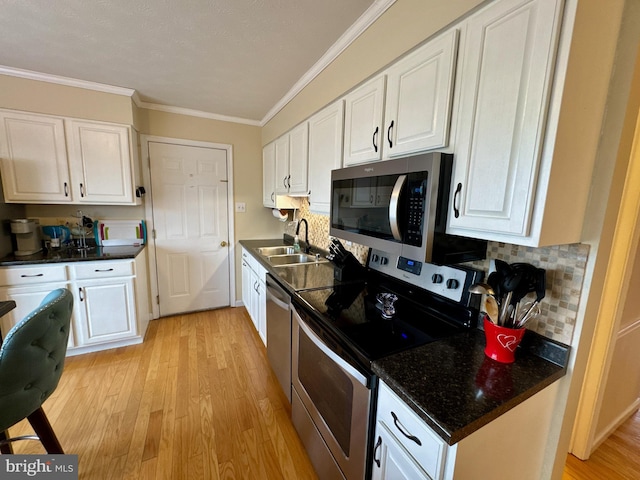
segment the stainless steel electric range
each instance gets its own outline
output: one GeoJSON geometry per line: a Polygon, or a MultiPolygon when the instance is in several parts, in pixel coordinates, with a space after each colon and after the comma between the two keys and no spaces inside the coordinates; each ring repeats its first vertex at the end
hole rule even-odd
{"type": "Polygon", "coordinates": [[[482,273],[476,270],[450,266],[439,266],[391,256],[381,251],[371,250],[367,262],[369,269],[365,281],[319,289],[299,291],[292,301],[292,420],[321,479],[345,478],[351,480],[370,478],[370,454],[377,381],[371,367],[372,362],[383,357],[447,337],[476,326],[478,313],[467,290],[470,285],[481,280],[482,273]]]}

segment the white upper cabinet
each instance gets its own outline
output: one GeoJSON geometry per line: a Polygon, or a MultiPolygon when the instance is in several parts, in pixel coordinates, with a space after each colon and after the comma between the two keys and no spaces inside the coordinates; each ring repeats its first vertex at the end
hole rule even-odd
{"type": "Polygon", "coordinates": [[[308,126],[305,121],[284,135],[275,140],[275,191],[277,195],[285,195],[308,196],[308,126]]]}
{"type": "Polygon", "coordinates": [[[458,39],[458,31],[454,29],[429,42],[388,69],[384,118],[385,126],[382,152],[384,159],[420,151],[430,150],[448,146],[448,141],[456,56],[458,39]]]}
{"type": "Polygon", "coordinates": [[[288,182],[289,190],[289,195],[293,195],[308,196],[309,192],[308,185],[308,123],[304,122],[289,132],[289,178],[288,182]]]}
{"type": "Polygon", "coordinates": [[[274,208],[276,203],[275,180],[275,141],[263,147],[263,206],[274,208]]]}
{"type": "MultiPolygon", "coordinates": [[[[300,201],[299,199],[276,193],[276,142],[275,141],[266,145],[263,149],[263,206],[270,208],[287,209],[300,207],[300,201]]],[[[285,144],[288,152],[288,140],[285,144]]]]}
{"type": "Polygon", "coordinates": [[[0,131],[0,154],[2,161],[2,183],[6,202],[15,203],[71,203],[72,199],[70,189],[69,171],[63,119],[55,117],[0,111],[1,126],[0,131]]]}
{"type": "Polygon", "coordinates": [[[129,204],[135,201],[135,191],[133,182],[134,166],[134,158],[130,150],[131,140],[131,129],[126,126],[74,120],[69,120],[67,124],[67,131],[73,195],[77,202],[81,203],[104,204],[129,204]]]}
{"type": "Polygon", "coordinates": [[[344,107],[342,99],[330,105],[309,119],[309,187],[310,193],[309,197],[310,209],[313,213],[328,214],[330,210],[331,190],[331,170],[340,168],[342,161],[344,107]]]}
{"type": "Polygon", "coordinates": [[[502,0],[493,3],[465,21],[466,33],[461,49],[460,93],[455,150],[456,157],[452,185],[452,202],[449,217],[449,233],[514,243],[536,245],[536,238],[525,238],[530,234],[547,109],[554,68],[556,40],[560,21],[561,0],[502,0]]]}
{"type": "Polygon", "coordinates": [[[0,111],[2,123],[0,134],[0,154],[2,158],[2,177],[5,199],[9,203],[58,204],[62,203],[132,205],[141,203],[135,194],[137,151],[133,149],[133,131],[129,126],[7,111],[0,111]]]}
{"type": "Polygon", "coordinates": [[[345,166],[381,160],[412,153],[446,147],[448,141],[458,35],[457,29],[452,29],[430,41],[394,64],[381,75],[366,83],[349,94],[345,98],[344,161],[345,166]]]}
{"type": "Polygon", "coordinates": [[[366,83],[347,95],[345,99],[344,146],[343,165],[347,166],[379,160],[382,158],[382,137],[384,102],[385,97],[384,92],[386,77],[381,75],[366,83]]]}

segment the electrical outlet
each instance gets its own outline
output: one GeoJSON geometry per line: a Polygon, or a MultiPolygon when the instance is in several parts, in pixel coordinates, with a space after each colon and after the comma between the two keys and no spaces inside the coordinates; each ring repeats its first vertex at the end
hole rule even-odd
{"type": "Polygon", "coordinates": [[[236,202],[235,207],[235,212],[242,213],[246,212],[246,203],[244,202],[236,202]]]}

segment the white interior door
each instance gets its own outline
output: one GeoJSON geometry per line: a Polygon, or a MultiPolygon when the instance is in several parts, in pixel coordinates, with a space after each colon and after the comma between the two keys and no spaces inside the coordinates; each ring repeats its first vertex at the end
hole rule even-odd
{"type": "Polygon", "coordinates": [[[148,142],[152,191],[153,216],[160,316],[221,307],[230,305],[227,188],[227,151],[222,149],[148,142]]]}

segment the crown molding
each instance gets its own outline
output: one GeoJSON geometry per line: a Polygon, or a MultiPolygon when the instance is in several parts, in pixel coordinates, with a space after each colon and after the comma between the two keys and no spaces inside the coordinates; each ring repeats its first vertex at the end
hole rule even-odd
{"type": "Polygon", "coordinates": [[[133,98],[136,105],[141,108],[188,116],[204,118],[214,120],[243,124],[254,126],[261,126],[261,122],[257,120],[246,119],[238,117],[229,116],[185,108],[181,107],[177,107],[158,104],[145,102],[140,100],[136,92],[133,98]]]}
{"type": "Polygon", "coordinates": [[[394,4],[396,0],[376,0],[361,16],[325,53],[294,85],[280,101],[273,106],[261,121],[259,125],[263,126],[270,120],[313,80],[371,25],[390,7],[394,4]]]}
{"type": "Polygon", "coordinates": [[[80,88],[119,95],[130,97],[134,96],[135,90],[127,88],[114,86],[66,77],[42,73],[34,71],[26,70],[0,65],[0,74],[10,76],[39,81],[80,88]]]}

